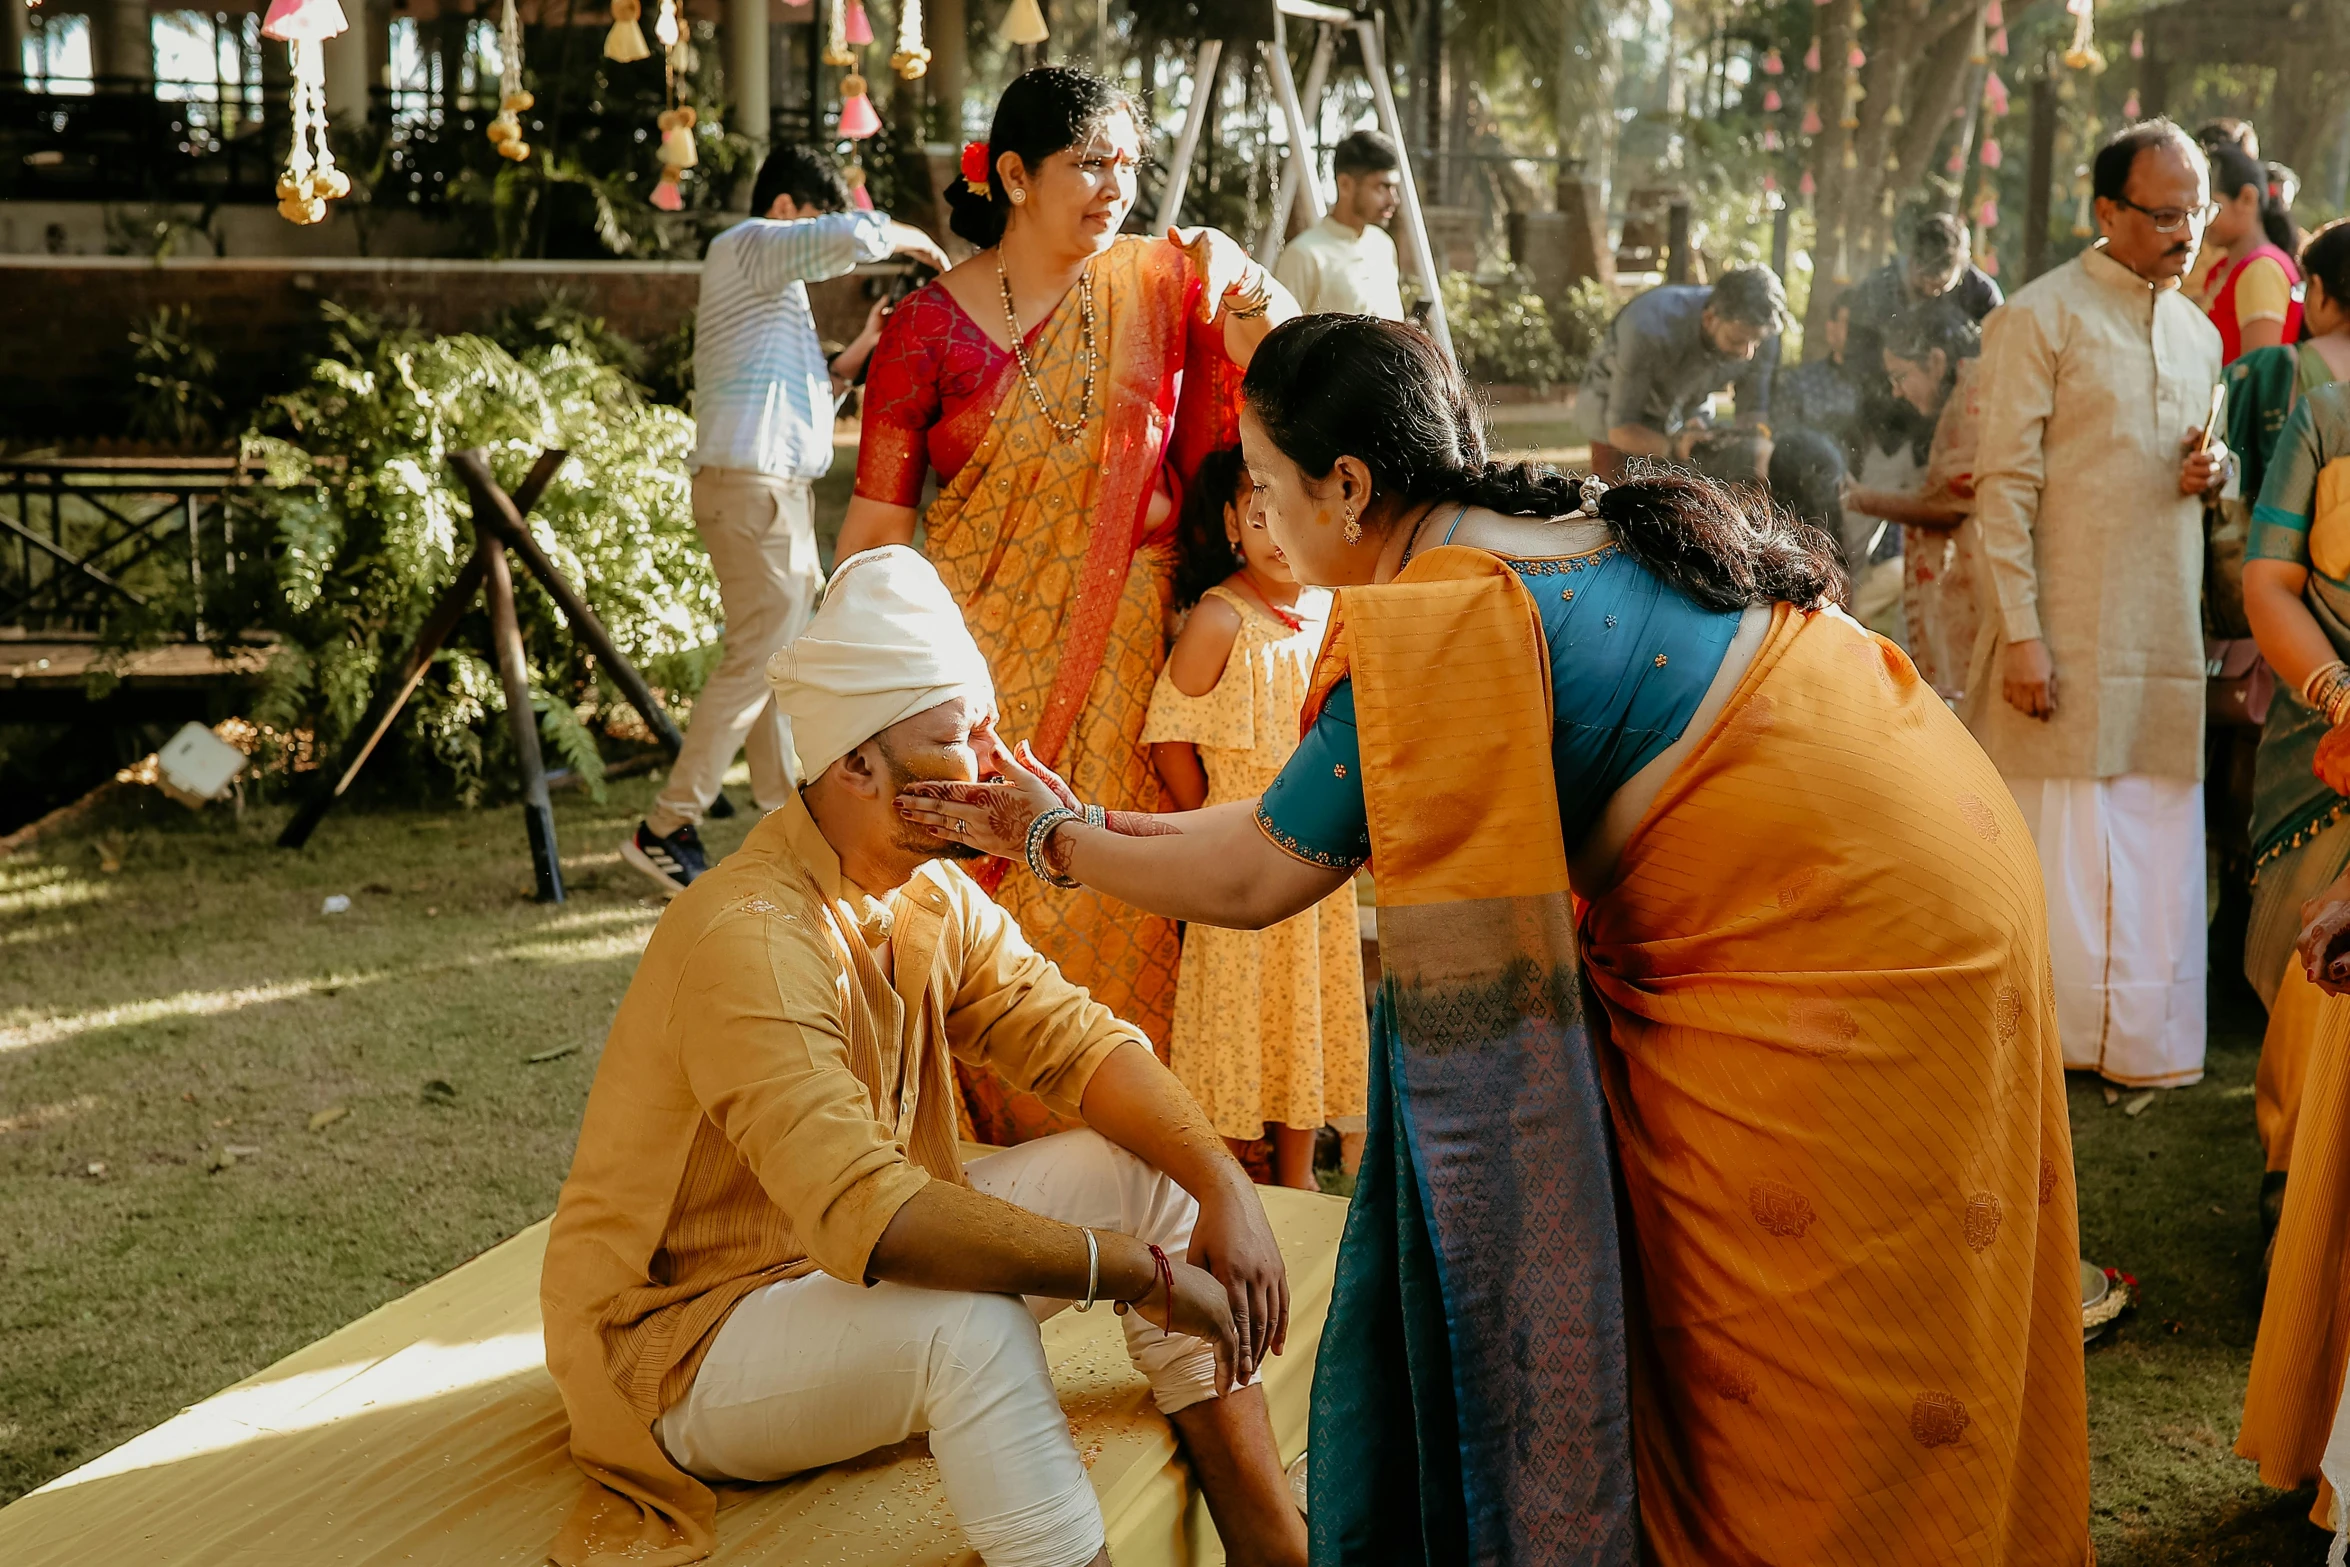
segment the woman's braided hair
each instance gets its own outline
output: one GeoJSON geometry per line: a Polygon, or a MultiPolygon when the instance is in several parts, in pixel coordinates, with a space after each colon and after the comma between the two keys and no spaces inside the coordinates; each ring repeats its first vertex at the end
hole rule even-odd
{"type": "Polygon", "coordinates": [[[1428,336],[1410,326],[1369,316],[1324,314],[1295,318],[1270,333],[1253,356],[1242,386],[1247,405],[1274,444],[1311,479],[1325,479],[1341,456],[1354,456],[1370,470],[1376,495],[1405,506],[1430,502],[1472,505],[1510,516],[1556,519],[1583,509],[1588,498],[1627,555],[1702,606],[1725,611],[1784,600],[1805,608],[1843,601],[1847,584],[1830,537],[1757,496],[1697,475],[1655,465],[1637,465],[1628,480],[1612,485],[1527,462],[1489,461],[1479,412],[1458,370],[1428,336]]]}

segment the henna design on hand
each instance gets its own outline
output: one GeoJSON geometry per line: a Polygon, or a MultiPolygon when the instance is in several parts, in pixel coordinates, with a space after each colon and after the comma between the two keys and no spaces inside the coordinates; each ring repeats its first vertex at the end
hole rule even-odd
{"type": "Polygon", "coordinates": [[[1001,842],[1009,844],[1024,844],[1029,827],[1039,812],[1028,808],[1027,802],[1010,786],[994,786],[985,801],[987,829],[1001,842]]]}
{"type": "Polygon", "coordinates": [[[1180,828],[1152,813],[1129,811],[1109,811],[1106,816],[1105,826],[1110,831],[1119,835],[1141,837],[1171,835],[1183,835],[1180,828]]]}
{"type": "Polygon", "coordinates": [[[1070,866],[1072,854],[1071,842],[1063,830],[1079,824],[1064,819],[1046,838],[1042,855],[1047,868],[1053,875],[1064,878],[1072,878],[1070,866]]]}

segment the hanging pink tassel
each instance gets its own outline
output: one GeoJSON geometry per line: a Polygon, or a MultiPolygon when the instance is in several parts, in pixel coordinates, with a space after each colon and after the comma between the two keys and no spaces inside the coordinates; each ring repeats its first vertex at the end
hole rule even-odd
{"type": "Polygon", "coordinates": [[[1996,138],[1987,138],[1982,146],[1980,161],[1987,169],[1999,169],[2003,161],[2003,149],[1996,138]]]}
{"type": "Polygon", "coordinates": [[[842,79],[843,98],[839,120],[838,133],[843,139],[860,140],[873,136],[880,128],[880,121],[868,94],[866,80],[853,72],[842,79]]]}
{"type": "Polygon", "coordinates": [[[348,21],[337,0],[271,0],[262,27],[263,36],[280,41],[320,41],[348,32],[348,21]]]}
{"type": "Polygon", "coordinates": [[[1807,198],[1816,194],[1816,181],[1811,171],[1807,168],[1802,174],[1799,184],[1799,191],[1801,195],[1807,198]]]}
{"type": "Polygon", "coordinates": [[[1778,186],[1774,175],[1767,173],[1763,176],[1762,189],[1767,196],[1777,194],[1778,186]]]}
{"type": "Polygon", "coordinates": [[[2137,91],[2133,88],[2126,98],[2122,113],[2125,120],[2134,121],[2142,118],[2141,103],[2137,91]]]}
{"type": "Polygon", "coordinates": [[[2001,0],[1991,0],[1982,19],[1986,28],[1999,28],[2005,26],[2001,0]]]}
{"type": "Polygon", "coordinates": [[[1944,167],[1947,173],[1954,176],[1963,174],[1965,169],[1965,157],[1963,147],[1954,149],[1946,160],[1944,167]]]}
{"type": "Polygon", "coordinates": [[[2129,50],[2130,58],[2135,59],[2143,59],[2145,54],[2145,42],[2143,28],[2134,31],[2129,50]]]}
{"type": "Polygon", "coordinates": [[[1823,128],[1821,117],[1816,104],[1808,104],[1800,128],[1800,133],[1807,136],[1815,136],[1821,133],[1823,128]]]}
{"type": "Polygon", "coordinates": [[[1991,34],[1987,46],[1987,52],[1993,56],[2006,57],[2009,53],[2007,31],[2003,26],[1991,34]]]}
{"type": "Polygon", "coordinates": [[[1986,248],[1976,260],[1975,264],[1988,276],[1996,278],[2000,272],[1996,251],[1986,248]]]}
{"type": "Polygon", "coordinates": [[[2003,117],[2009,112],[2010,104],[2009,89],[1995,70],[1986,76],[1983,101],[1986,112],[1995,117],[2003,117]]]}
{"type": "Polygon", "coordinates": [[[1784,74],[1784,67],[1780,51],[1775,46],[1767,51],[1761,65],[1763,74],[1770,77],[1776,77],[1784,74]]]}
{"type": "Polygon", "coordinates": [[[671,212],[682,210],[683,204],[681,189],[674,175],[665,170],[656,185],[656,189],[650,198],[651,204],[660,210],[671,212]]]}
{"type": "Polygon", "coordinates": [[[1856,43],[1849,51],[1847,59],[1848,66],[1856,71],[1865,67],[1867,58],[1863,50],[1856,43]]]}
{"type": "Polygon", "coordinates": [[[1775,87],[1766,90],[1762,105],[1763,111],[1767,113],[1775,113],[1780,111],[1784,105],[1779,93],[1775,87]]]}
{"type": "Polygon", "coordinates": [[[874,40],[874,35],[866,12],[861,0],[848,0],[845,30],[845,41],[852,46],[870,45],[874,40]]]}
{"type": "Polygon", "coordinates": [[[1811,41],[1803,60],[1804,67],[1807,72],[1817,74],[1821,68],[1821,55],[1819,42],[1817,38],[1811,41]]]}
{"type": "Polygon", "coordinates": [[[1763,151],[1778,151],[1782,149],[1782,142],[1778,131],[1774,128],[1766,128],[1763,133],[1761,144],[1763,151]]]}
{"type": "Polygon", "coordinates": [[[1977,220],[1980,227],[1987,230],[1997,227],[1999,220],[1999,212],[1995,198],[1987,195],[1980,204],[1977,213],[1977,220]]]}

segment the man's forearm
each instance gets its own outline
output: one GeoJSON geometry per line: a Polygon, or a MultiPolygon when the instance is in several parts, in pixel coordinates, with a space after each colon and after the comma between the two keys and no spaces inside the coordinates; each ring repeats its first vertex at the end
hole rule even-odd
{"type": "Polygon", "coordinates": [[[1101,1061],[1084,1091],[1081,1106],[1085,1120],[1096,1131],[1167,1175],[1202,1203],[1251,1191],[1250,1180],[1207,1118],[1171,1071],[1145,1045],[1129,1042],[1101,1061]]]}
{"type": "Polygon", "coordinates": [[[1627,424],[1612,427],[1606,434],[1607,443],[1626,455],[1667,458],[1673,455],[1671,439],[1662,432],[1646,425],[1627,424]]]}
{"type": "MultiPolygon", "coordinates": [[[[1084,1300],[1088,1282],[1088,1254],[1082,1230],[952,1182],[933,1180],[899,1209],[874,1246],[867,1263],[872,1278],[922,1288],[1084,1300]]],[[[1158,1286],[1157,1270],[1145,1243],[1109,1229],[1095,1230],[1101,1266],[1096,1290],[1101,1300],[1136,1300],[1158,1286]]]]}

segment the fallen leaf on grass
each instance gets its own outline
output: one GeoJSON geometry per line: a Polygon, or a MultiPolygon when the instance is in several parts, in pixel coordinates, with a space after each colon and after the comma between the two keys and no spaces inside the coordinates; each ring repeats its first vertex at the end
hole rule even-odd
{"type": "Polygon", "coordinates": [[[346,1107],[338,1105],[320,1110],[309,1117],[307,1125],[310,1132],[318,1132],[349,1115],[346,1107]]]}
{"type": "Polygon", "coordinates": [[[527,1064],[540,1064],[553,1061],[575,1053],[579,1046],[574,1042],[528,1055],[525,1059],[527,1064]]]}
{"type": "Polygon", "coordinates": [[[2225,1216],[2226,1210],[2221,1205],[2213,1204],[2210,1210],[2214,1216],[2225,1216]]]}
{"type": "Polygon", "coordinates": [[[2105,1104],[2110,1108],[2119,1102],[2120,1094],[2118,1089],[2110,1085],[2105,1085],[2102,1091],[2105,1104]]]}
{"type": "Polygon", "coordinates": [[[216,1119],[210,1124],[216,1129],[224,1129],[234,1125],[234,1116],[216,1119]]]}
{"type": "Polygon", "coordinates": [[[108,1166],[105,1161],[91,1161],[86,1167],[85,1174],[92,1178],[102,1178],[107,1174],[108,1166]]]}
{"type": "Polygon", "coordinates": [[[2131,1117],[2136,1117],[2149,1107],[2156,1097],[2155,1090],[2148,1089],[2133,1095],[2123,1106],[2124,1115],[2131,1117]]]}
{"type": "Polygon", "coordinates": [[[445,1104],[453,1102],[458,1095],[458,1089],[446,1079],[436,1079],[429,1080],[422,1086],[422,1096],[427,1102],[445,1104]]]}
{"type": "Polygon", "coordinates": [[[213,1152],[208,1158],[206,1167],[209,1172],[215,1173],[228,1169],[237,1163],[238,1156],[234,1150],[223,1148],[213,1152]]]}

